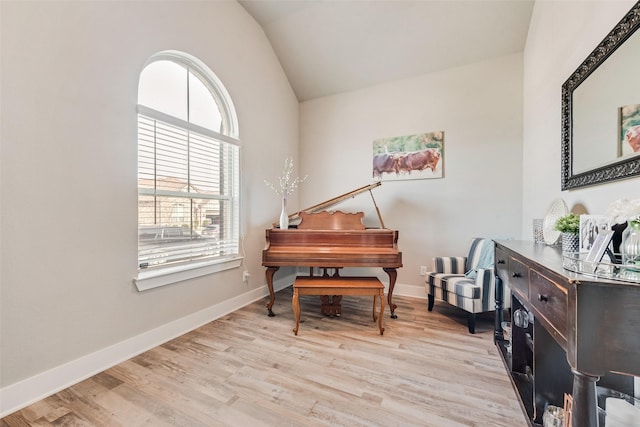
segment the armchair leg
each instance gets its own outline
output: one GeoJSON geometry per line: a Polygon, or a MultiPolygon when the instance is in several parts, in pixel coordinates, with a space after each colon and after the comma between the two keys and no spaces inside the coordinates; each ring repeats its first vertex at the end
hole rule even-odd
{"type": "Polygon", "coordinates": [[[475,323],[476,317],[475,313],[469,313],[468,318],[468,327],[469,333],[474,334],[475,334],[475,323]]]}
{"type": "Polygon", "coordinates": [[[435,299],[433,295],[429,294],[428,297],[428,310],[430,313],[433,309],[434,305],[434,299],[435,299]]]}

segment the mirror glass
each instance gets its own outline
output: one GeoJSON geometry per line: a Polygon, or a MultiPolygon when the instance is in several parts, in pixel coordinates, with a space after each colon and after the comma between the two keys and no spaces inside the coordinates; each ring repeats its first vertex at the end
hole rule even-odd
{"type": "Polygon", "coordinates": [[[636,31],[640,25],[640,1],[631,10],[570,77],[562,87],[562,144],[563,166],[561,186],[563,190],[626,178],[640,174],[640,80],[637,76],[640,69],[640,31],[636,31]]]}

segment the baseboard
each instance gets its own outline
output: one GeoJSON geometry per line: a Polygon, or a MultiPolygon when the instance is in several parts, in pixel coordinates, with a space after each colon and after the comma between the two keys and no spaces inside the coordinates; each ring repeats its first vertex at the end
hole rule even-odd
{"type": "MultiPolygon", "coordinates": [[[[12,413],[81,381],[148,350],[164,343],[269,295],[266,285],[261,287],[159,327],[62,365],[0,389],[0,418],[12,413]]],[[[278,291],[290,285],[294,281],[295,273],[278,279],[274,283],[274,290],[278,291]]],[[[265,307],[265,316],[267,312],[265,307]]]]}
{"type": "Polygon", "coordinates": [[[427,294],[426,294],[424,285],[422,286],[417,286],[402,284],[397,283],[394,288],[393,296],[397,295],[404,296],[421,299],[427,299],[427,294]]]}

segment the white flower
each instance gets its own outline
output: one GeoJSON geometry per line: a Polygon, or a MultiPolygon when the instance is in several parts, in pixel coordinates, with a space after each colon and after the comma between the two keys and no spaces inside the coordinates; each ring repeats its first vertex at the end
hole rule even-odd
{"type": "Polygon", "coordinates": [[[273,190],[276,194],[285,198],[294,192],[296,188],[306,180],[308,176],[306,174],[304,178],[297,177],[291,181],[291,175],[293,171],[293,159],[289,156],[285,161],[284,165],[283,174],[279,179],[279,186],[277,187],[266,180],[264,180],[265,184],[273,190]]]}
{"type": "Polygon", "coordinates": [[[609,206],[606,212],[606,215],[609,219],[610,224],[615,224],[613,223],[622,224],[630,220],[639,219],[640,217],[640,199],[631,200],[625,198],[617,200],[611,204],[609,206]]]}

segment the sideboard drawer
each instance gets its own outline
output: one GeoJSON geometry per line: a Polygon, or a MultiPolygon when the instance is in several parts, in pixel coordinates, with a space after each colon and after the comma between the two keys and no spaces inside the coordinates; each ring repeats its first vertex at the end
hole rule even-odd
{"type": "Polygon", "coordinates": [[[567,317],[568,305],[567,290],[548,279],[535,271],[531,271],[530,275],[531,283],[531,291],[530,300],[533,306],[538,310],[540,314],[546,318],[556,331],[566,339],[567,331],[567,317]]]}
{"type": "Polygon", "coordinates": [[[509,285],[511,289],[519,293],[527,300],[529,296],[528,288],[529,290],[529,268],[524,264],[513,258],[510,258],[508,262],[509,268],[509,285]]]}

